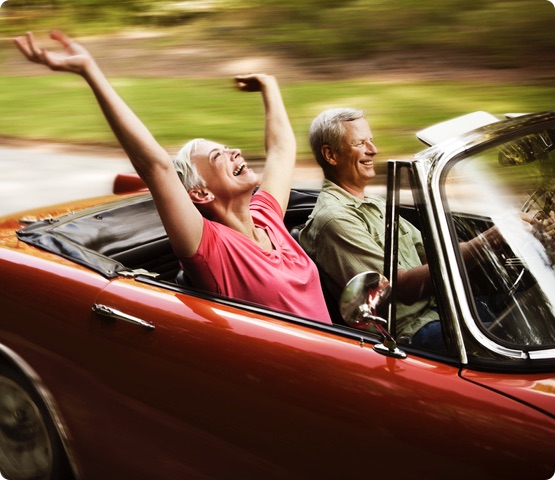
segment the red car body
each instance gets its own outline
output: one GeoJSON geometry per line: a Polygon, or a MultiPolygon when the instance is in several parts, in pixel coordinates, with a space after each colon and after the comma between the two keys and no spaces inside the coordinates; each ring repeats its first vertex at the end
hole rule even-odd
{"type": "MultiPolygon", "coordinates": [[[[71,477],[86,479],[115,478],[153,479],[200,478],[352,478],[379,474],[404,478],[549,479],[555,474],[555,357],[552,344],[542,345],[540,359],[503,357],[500,347],[486,354],[487,343],[469,341],[472,330],[459,318],[465,314],[464,300],[453,290],[466,274],[449,265],[451,240],[431,233],[437,224],[424,225],[429,211],[419,208],[420,224],[434,260],[438,302],[446,322],[447,341],[452,353],[446,356],[400,344],[406,358],[382,354],[372,347],[381,339],[370,333],[338,324],[330,326],[178,285],[172,278],[154,278],[135,269],[112,271],[86,258],[100,249],[114,235],[93,233],[100,246],[73,244],[68,232],[91,224],[93,218],[107,222],[108,229],[120,222],[107,217],[115,206],[148,204],[148,193],[84,202],[34,213],[39,222],[21,221],[22,215],[5,218],[0,222],[0,362],[30,383],[45,407],[61,446],[59,453],[47,445],[49,461],[57,454],[69,467],[71,477]],[[41,245],[49,224],[56,228],[60,217],[64,234],[41,245]]],[[[519,128],[529,131],[542,122],[551,128],[555,121],[553,114],[486,127],[486,134],[502,136],[519,128]]],[[[309,212],[315,196],[307,192],[308,205],[293,205],[285,220],[294,225],[309,212]]],[[[444,159],[435,146],[425,163],[415,158],[411,169],[430,164],[427,177],[434,183],[433,171],[444,159]]],[[[13,414],[0,400],[0,451],[7,443],[2,413],[13,414]]],[[[50,478],[52,470],[37,468],[38,478],[50,478]]],[[[485,136],[482,128],[472,139],[472,146],[485,136]]],[[[417,181],[413,187],[424,193],[417,181]]],[[[115,238],[123,233],[115,227],[115,238]]]]}

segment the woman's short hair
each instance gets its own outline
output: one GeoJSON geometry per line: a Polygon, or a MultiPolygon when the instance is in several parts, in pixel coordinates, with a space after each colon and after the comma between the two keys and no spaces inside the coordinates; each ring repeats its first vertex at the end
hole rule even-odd
{"type": "Polygon", "coordinates": [[[206,182],[199,173],[191,158],[199,144],[206,141],[205,139],[197,138],[186,143],[177,154],[173,161],[174,165],[179,177],[185,188],[188,191],[193,188],[206,186],[206,182]]]}
{"type": "Polygon", "coordinates": [[[324,169],[329,166],[324,157],[321,150],[323,145],[329,145],[335,152],[339,149],[345,134],[344,121],[353,121],[358,119],[364,117],[364,111],[360,109],[350,108],[335,108],[323,111],[312,121],[309,131],[309,141],[314,156],[319,165],[324,169]]]}

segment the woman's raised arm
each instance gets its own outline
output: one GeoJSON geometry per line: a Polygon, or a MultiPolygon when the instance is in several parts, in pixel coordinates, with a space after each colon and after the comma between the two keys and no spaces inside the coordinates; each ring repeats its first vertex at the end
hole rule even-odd
{"type": "Polygon", "coordinates": [[[284,214],[287,207],[296,158],[296,139],[283,102],[277,80],[272,76],[261,74],[255,74],[235,77],[239,88],[246,91],[261,91],[265,108],[265,138],[266,162],[260,187],[274,196],[282,208],[284,214]]]}
{"type": "Polygon", "coordinates": [[[14,40],[17,47],[28,60],[36,63],[43,64],[52,70],[75,73],[83,77],[91,88],[104,115],[120,144],[127,154],[137,172],[145,182],[152,194],[162,221],[175,251],[178,256],[189,256],[196,252],[202,235],[203,221],[201,214],[194,205],[179,179],[169,155],[158,143],[146,127],[111,86],[93,58],[85,48],[60,31],[54,31],[50,36],[64,47],[64,52],[54,52],[39,48],[32,33],[27,33],[25,37],[19,37],[14,40]]]}

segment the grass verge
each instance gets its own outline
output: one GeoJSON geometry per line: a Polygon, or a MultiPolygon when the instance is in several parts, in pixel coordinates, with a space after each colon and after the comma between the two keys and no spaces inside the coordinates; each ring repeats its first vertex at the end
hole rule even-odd
{"type": "MultiPolygon", "coordinates": [[[[423,148],[415,138],[415,132],[434,123],[475,110],[483,110],[497,114],[555,109],[555,86],[543,86],[465,82],[375,82],[357,79],[345,81],[282,83],[282,92],[298,139],[299,161],[311,159],[307,136],[310,121],[323,109],[340,106],[351,106],[365,109],[370,120],[376,143],[384,157],[407,156],[423,148]]],[[[237,91],[229,81],[164,78],[112,78],[113,85],[150,129],[161,144],[169,150],[176,149],[189,138],[200,136],[241,148],[247,157],[263,157],[263,114],[262,103],[258,94],[248,94],[237,91]]],[[[50,74],[42,76],[16,77],[0,77],[0,131],[2,135],[22,139],[83,143],[116,144],[85,82],[77,76],[50,74]]]]}

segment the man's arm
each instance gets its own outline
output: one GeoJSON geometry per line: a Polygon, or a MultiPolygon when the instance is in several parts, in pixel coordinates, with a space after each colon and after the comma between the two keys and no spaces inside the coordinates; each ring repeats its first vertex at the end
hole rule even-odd
{"type": "MultiPolygon", "coordinates": [[[[353,277],[359,273],[370,270],[383,273],[384,253],[383,246],[375,240],[365,224],[358,217],[336,216],[328,221],[321,232],[314,256],[319,267],[323,269],[329,277],[339,285],[343,286],[353,277]]],[[[405,304],[410,305],[422,299],[430,298],[434,292],[428,265],[422,265],[409,270],[397,269],[397,300],[405,304]]]]}
{"type": "Polygon", "coordinates": [[[184,189],[174,168],[170,157],[154,138],[146,127],[113,89],[92,57],[87,50],[64,34],[56,31],[50,36],[62,45],[65,51],[61,53],[47,51],[38,47],[31,33],[15,39],[15,44],[27,59],[33,62],[45,65],[52,70],[75,73],[81,76],[86,80],[116,137],[130,159],[137,172],[145,182],[152,194],[162,221],[175,251],[178,256],[189,256],[195,253],[200,243],[204,220],[184,189]]]}
{"type": "Polygon", "coordinates": [[[343,288],[355,275],[368,270],[383,272],[383,246],[377,243],[369,232],[365,224],[356,216],[351,217],[345,214],[339,215],[329,211],[325,213],[320,212],[319,227],[311,226],[320,232],[313,238],[311,229],[301,231],[300,238],[301,245],[305,248],[318,266],[320,270],[326,274],[324,278],[330,283],[330,291],[339,296],[343,288]]]}
{"type": "Polygon", "coordinates": [[[276,77],[260,74],[235,77],[240,89],[251,91],[261,91],[265,109],[265,147],[267,157],[260,188],[269,193],[279,202],[284,214],[287,207],[296,158],[296,139],[289,120],[281,95],[276,77]]]}
{"type": "Polygon", "coordinates": [[[420,300],[430,298],[434,293],[429,268],[427,264],[407,270],[398,269],[397,274],[397,300],[398,300],[406,305],[411,305],[420,300]]]}

